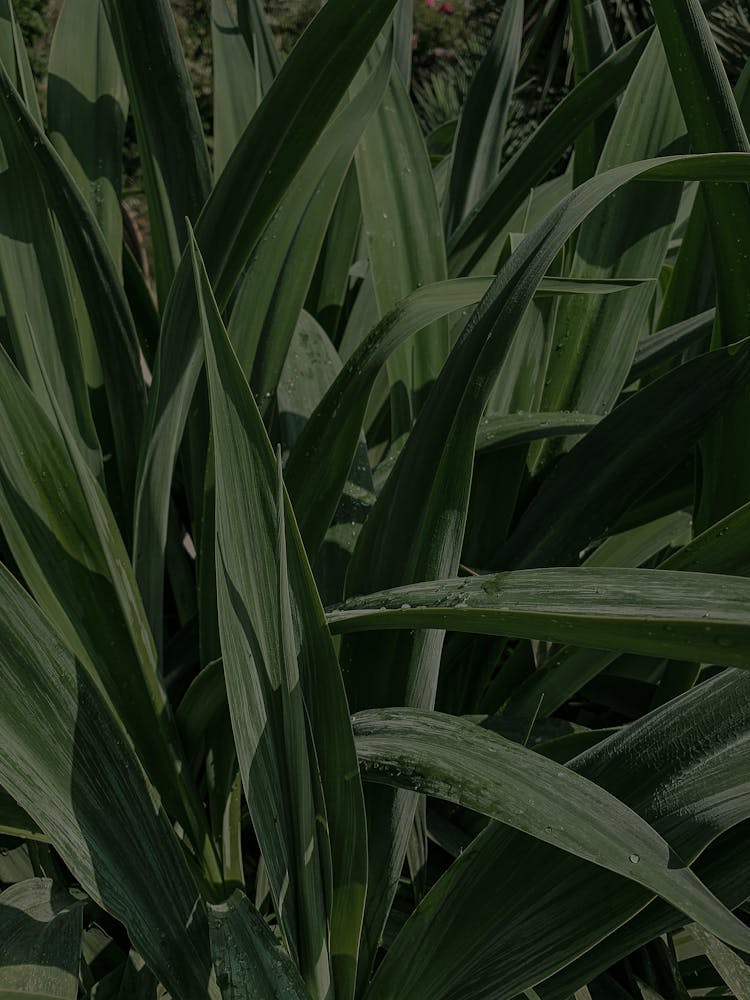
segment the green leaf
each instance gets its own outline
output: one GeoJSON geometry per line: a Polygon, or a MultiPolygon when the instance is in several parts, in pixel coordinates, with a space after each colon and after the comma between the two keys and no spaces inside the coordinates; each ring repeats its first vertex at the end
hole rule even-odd
{"type": "Polygon", "coordinates": [[[527,749],[473,723],[439,713],[400,709],[388,709],[358,713],[353,720],[358,757],[365,778],[415,790],[460,804],[645,886],[740,948],[750,942],[750,930],[731,914],[705,887],[659,835],[632,810],[592,782],[527,749]]]}
{"type": "Polygon", "coordinates": [[[547,565],[573,565],[590,542],[604,536],[620,515],[668,470],[688,455],[712,418],[746,385],[750,371],[750,341],[744,346],[720,349],[690,360],[624,401],[566,455],[544,481],[540,491],[521,516],[516,530],[498,555],[500,566],[518,568],[547,565]]]}
{"type": "MultiPolygon", "coordinates": [[[[356,165],[367,249],[373,278],[378,317],[382,319],[402,299],[420,286],[445,280],[447,272],[443,231],[432,171],[419,124],[400,72],[394,66],[388,89],[378,111],[363,134],[356,153],[356,165]]],[[[425,389],[437,375],[450,348],[448,325],[439,321],[420,341],[399,348],[386,363],[391,397],[391,434],[394,439],[409,430],[414,416],[421,406],[425,389]]]]}
{"type": "Polygon", "coordinates": [[[249,121],[259,105],[262,94],[252,50],[247,44],[226,0],[211,0],[211,34],[214,78],[213,83],[214,165],[215,177],[219,176],[249,121]]]}
{"type": "Polygon", "coordinates": [[[136,128],[154,250],[154,271],[160,306],[164,308],[170,287],[187,240],[186,219],[197,220],[210,188],[210,170],[202,127],[169,0],[134,0],[125,6],[113,0],[105,0],[104,6],[129,94],[136,128]]]}
{"type": "Polygon", "coordinates": [[[20,1000],[76,1000],[78,993],[78,974],[82,929],[82,901],[74,899],[60,886],[48,879],[36,878],[14,884],[0,895],[0,939],[2,946],[0,953],[0,996],[20,1000]]]}
{"type": "Polygon", "coordinates": [[[357,448],[369,396],[376,377],[391,352],[409,337],[420,331],[426,331],[437,320],[474,304],[487,288],[490,279],[478,278],[441,282],[417,289],[388,313],[351,356],[304,426],[290,454],[285,471],[285,478],[306,548],[311,558],[319,547],[332,518],[357,448]]]}
{"type": "MultiPolygon", "coordinates": [[[[561,303],[554,326],[554,334],[539,409],[548,411],[569,410],[605,414],[612,409],[629,373],[638,340],[645,327],[655,288],[651,283],[616,298],[569,298],[561,303]]],[[[580,227],[568,273],[574,278],[614,278],[635,273],[656,280],[663,264],[681,195],[681,188],[650,184],[624,187],[592,213],[580,227]]],[[[599,175],[619,165],[685,147],[683,122],[659,36],[652,36],[623,95],[598,164],[599,175]]],[[[531,461],[535,469],[565,444],[556,440],[533,450],[531,461]]]]}
{"type": "Polygon", "coordinates": [[[672,570],[682,570],[705,573],[720,573],[741,576],[750,575],[750,537],[747,532],[750,521],[750,502],[708,528],[662,563],[662,568],[672,570]]]}
{"type": "MultiPolygon", "coordinates": [[[[266,226],[340,102],[359,67],[390,14],[395,0],[369,0],[354,7],[346,0],[329,0],[300,39],[248,126],[207,201],[195,229],[207,263],[210,278],[221,306],[226,306],[237,281],[266,226]],[[236,191],[244,191],[238,204],[236,191]]],[[[160,642],[163,571],[172,471],[197,379],[203,362],[190,254],[185,254],[178,271],[165,315],[156,361],[139,479],[135,526],[135,567],[151,626],[160,642]]]]}
{"type": "Polygon", "coordinates": [[[245,39],[248,49],[252,54],[257,67],[257,73],[262,95],[266,94],[280,68],[280,60],[272,32],[264,12],[262,0],[237,0],[236,6],[239,26],[245,39]]]}
{"type": "Polygon", "coordinates": [[[42,118],[33,77],[21,30],[16,17],[12,0],[0,0],[0,60],[18,93],[22,95],[22,101],[37,124],[42,126],[42,118]]]}
{"type": "MultiPolygon", "coordinates": [[[[615,48],[605,6],[600,0],[572,0],[570,7],[570,22],[572,38],[575,83],[578,84],[613,52],[615,48]]],[[[613,110],[607,110],[582,130],[576,139],[574,151],[574,187],[595,174],[612,123],[613,110]]]]}
{"type": "MultiPolygon", "coordinates": [[[[519,324],[541,280],[571,233],[606,197],[634,178],[682,179],[713,170],[713,177],[748,177],[748,158],[739,153],[719,156],[670,157],[622,166],[595,176],[564,199],[521,244],[505,264],[461,334],[360,534],[347,574],[348,594],[406,584],[419,579],[438,579],[458,572],[473,466],[474,444],[481,416],[519,324]]],[[[342,666],[353,708],[402,704],[430,708],[435,695],[442,639],[439,630],[399,636],[346,642],[342,650],[342,666]]],[[[372,908],[367,922],[371,953],[376,947],[399,875],[411,823],[409,799],[401,796],[394,807],[401,815],[391,815],[391,805],[382,801],[378,807],[380,834],[369,832],[372,908]],[[382,875],[373,860],[374,851],[381,850],[382,875]]]]}
{"type": "Polygon", "coordinates": [[[327,615],[334,633],[388,628],[407,629],[443,629],[493,635],[507,635],[696,661],[703,661],[747,668],[750,619],[746,604],[750,598],[750,583],[744,578],[697,573],[681,573],[659,570],[580,568],[570,569],[543,569],[441,580],[395,588],[351,599],[327,615]]]}
{"type": "Polygon", "coordinates": [[[597,425],[601,418],[594,415],[573,412],[541,413],[516,413],[505,415],[495,415],[484,418],[480,423],[477,434],[475,447],[477,451],[488,451],[496,449],[512,447],[518,444],[559,435],[576,434],[585,434],[597,425]]]}
{"type": "MultiPolygon", "coordinates": [[[[692,145],[697,152],[718,151],[750,152],[750,144],[707,19],[698,0],[684,0],[679,5],[659,0],[654,5],[654,15],[667,55],[692,145]]],[[[715,265],[718,319],[714,339],[716,344],[730,344],[744,337],[750,317],[750,193],[746,185],[727,189],[708,184],[702,188],[715,265]]],[[[750,485],[745,428],[750,414],[750,392],[744,392],[728,409],[708,434],[702,450],[702,478],[696,514],[698,527],[706,527],[750,499],[750,485]]]]}
{"type": "MultiPolygon", "coordinates": [[[[436,1000],[508,1000],[567,965],[640,911],[653,897],[638,885],[506,827],[492,824],[457,858],[417,908],[384,958],[367,1000],[401,993],[436,1000]]],[[[687,863],[719,834],[746,818],[750,812],[745,763],[750,679],[746,672],[728,671],[620,731],[578,757],[570,767],[614,795],[648,822],[687,863]]],[[[597,974],[596,966],[589,976],[584,962],[584,977],[567,983],[552,996],[567,999],[574,989],[597,974]]],[[[659,922],[624,951],[622,956],[662,931],[659,922]]],[[[669,915],[672,930],[685,920],[658,901],[653,905],[669,915]]]]}
{"type": "Polygon", "coordinates": [[[671,358],[702,340],[706,340],[714,323],[715,310],[712,308],[680,322],[673,324],[643,338],[639,341],[631,369],[627,381],[632,382],[659,365],[663,361],[671,358]]]}
{"type": "Polygon", "coordinates": [[[0,567],[0,678],[5,696],[0,703],[0,782],[43,830],[71,872],[89,895],[126,926],[131,939],[176,1000],[207,1000],[210,965],[207,923],[202,904],[175,833],[143,771],[121,720],[77,661],[62,644],[46,618],[4,567],[0,567]]]}
{"type": "Polygon", "coordinates": [[[209,907],[209,921],[211,944],[218,981],[224,1000],[308,1000],[309,994],[288,954],[282,950],[267,923],[243,893],[235,891],[227,902],[209,907]]]}
{"type": "Polygon", "coordinates": [[[25,839],[45,841],[46,837],[43,833],[28,815],[4,789],[0,788],[0,833],[25,839]]]}
{"type": "Polygon", "coordinates": [[[448,244],[450,276],[459,276],[472,272],[515,212],[523,203],[532,187],[542,181],[584,126],[593,121],[612,103],[629,82],[653,31],[649,29],[616,51],[579,83],[550,113],[530,138],[505,164],[491,187],[451,237],[448,244]]]}
{"type": "Polygon", "coordinates": [[[77,184],[99,225],[113,260],[119,263],[122,243],[121,187],[122,147],[128,110],[128,97],[104,11],[97,0],[66,0],[56,24],[48,64],[47,114],[50,139],[77,184]]]}
{"type": "Polygon", "coordinates": [[[97,482],[77,450],[76,443],[58,411],[54,426],[4,353],[0,349],[0,506],[4,535],[30,589],[59,632],[101,691],[105,691],[126,723],[147,770],[170,810],[193,836],[196,848],[203,849],[201,811],[194,788],[181,775],[179,746],[157,670],[155,648],[129,560],[112,513],[97,482]]]}
{"type": "Polygon", "coordinates": [[[692,925],[689,929],[691,935],[722,978],[729,989],[738,997],[745,995],[750,995],[750,967],[743,960],[705,928],[698,925],[692,925]]]}
{"type": "Polygon", "coordinates": [[[276,909],[292,954],[297,957],[306,983],[324,997],[332,989],[329,950],[337,992],[352,995],[366,879],[363,809],[350,721],[337,661],[305,554],[260,415],[222,325],[205,272],[194,247],[196,279],[207,360],[216,464],[216,561],[220,631],[226,683],[242,778],[270,881],[276,909]],[[247,518],[248,507],[253,510],[252,523],[247,518]]]}
{"type": "Polygon", "coordinates": [[[462,109],[454,141],[445,216],[446,230],[450,234],[486,192],[499,171],[505,136],[505,130],[517,73],[522,39],[524,7],[522,0],[510,0],[504,6],[488,49],[473,77],[462,109]]]}
{"type": "MultiPolygon", "coordinates": [[[[103,370],[121,489],[127,519],[134,487],[146,393],[141,371],[133,319],[116,270],[99,227],[68,171],[0,69],[1,93],[5,119],[23,153],[22,162],[30,164],[22,181],[35,199],[35,211],[39,212],[46,201],[52,208],[78,279],[96,342],[98,358],[103,370]]],[[[34,327],[34,314],[24,302],[24,335],[27,340],[26,312],[34,327]]]]}
{"type": "MultiPolygon", "coordinates": [[[[614,963],[661,935],[678,931],[686,923],[683,915],[658,898],[634,916],[622,927],[610,934],[597,945],[537,988],[544,1000],[568,1000],[571,990],[578,984],[590,981],[614,963]]],[[[748,822],[744,821],[723,833],[698,857],[693,867],[703,882],[727,905],[733,908],[741,904],[750,890],[750,882],[744,874],[748,822]]]]}
{"type": "Polygon", "coordinates": [[[47,393],[36,356],[28,336],[29,320],[37,333],[39,350],[50,378],[54,394],[87,462],[96,475],[102,475],[102,458],[91,412],[81,350],[64,262],[57,245],[53,220],[37,176],[34,152],[26,143],[14,104],[23,108],[22,116],[31,117],[11,85],[7,73],[3,73],[0,106],[0,153],[3,163],[0,188],[0,289],[15,361],[37,396],[50,414],[47,393]]]}
{"type": "Polygon", "coordinates": [[[268,416],[289,346],[312,279],[318,255],[337,199],[362,132],[379,105],[388,82],[391,60],[389,47],[359,91],[330,123],[298,173],[266,230],[248,265],[230,319],[229,334],[245,372],[253,372],[250,378],[262,415],[268,416]]]}

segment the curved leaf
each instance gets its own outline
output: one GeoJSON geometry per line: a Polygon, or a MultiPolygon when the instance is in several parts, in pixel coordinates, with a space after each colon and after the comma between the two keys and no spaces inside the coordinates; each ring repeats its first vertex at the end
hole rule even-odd
{"type": "MultiPolygon", "coordinates": [[[[421,1000],[510,1000],[582,955],[646,906],[652,895],[633,883],[506,827],[492,824],[456,859],[411,916],[388,951],[368,994],[368,1000],[379,1000],[400,993],[421,1000]]],[[[688,862],[723,831],[747,818],[750,813],[746,768],[750,679],[746,672],[728,671],[609,737],[573,761],[570,766],[635,810],[688,862]]],[[[663,914],[632,943],[632,948],[660,933],[667,913],[667,930],[680,926],[680,916],[657,900],[651,905],[663,914]]],[[[586,978],[582,978],[555,996],[568,997],[586,978]]],[[[732,883],[725,873],[723,892],[732,883]]]]}
{"type": "Polygon", "coordinates": [[[729,666],[750,667],[750,582],[744,578],[697,573],[680,573],[664,570],[578,568],[574,569],[541,569],[441,580],[395,588],[351,599],[326,616],[334,633],[388,628],[405,629],[435,628],[493,635],[507,635],[695,661],[706,661],[729,666]]]}
{"type": "Polygon", "coordinates": [[[667,843],[638,815],[603,789],[548,759],[471,722],[439,713],[402,709],[385,709],[358,713],[353,720],[358,757],[366,779],[395,785],[456,802],[645,886],[739,948],[746,948],[750,941],[750,930],[727,910],[673,852],[667,843]]]}

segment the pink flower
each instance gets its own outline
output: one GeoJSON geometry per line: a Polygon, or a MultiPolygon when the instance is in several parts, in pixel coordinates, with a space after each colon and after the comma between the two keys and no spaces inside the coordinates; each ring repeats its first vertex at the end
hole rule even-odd
{"type": "Polygon", "coordinates": [[[440,11],[447,14],[451,14],[454,12],[454,8],[452,4],[448,2],[443,2],[440,7],[440,11]]]}
{"type": "Polygon", "coordinates": [[[425,0],[425,4],[430,8],[434,8],[435,6],[435,0],[425,0]]]}

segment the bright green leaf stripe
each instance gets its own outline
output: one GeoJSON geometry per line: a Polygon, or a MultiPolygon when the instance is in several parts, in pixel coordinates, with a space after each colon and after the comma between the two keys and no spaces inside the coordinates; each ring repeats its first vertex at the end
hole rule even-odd
{"type": "Polygon", "coordinates": [[[334,633],[386,628],[436,628],[484,634],[507,635],[659,656],[750,668],[750,581],[743,578],[705,574],[629,569],[561,569],[553,568],[437,581],[392,589],[350,600],[327,615],[334,633]]]}
{"type": "Polygon", "coordinates": [[[10,999],[27,997],[31,1000],[76,1000],[78,993],[78,973],[80,958],[83,902],[72,898],[64,888],[45,878],[35,878],[16,883],[0,894],[0,996],[10,999]]]}
{"type": "Polygon", "coordinates": [[[209,923],[211,947],[223,1000],[309,1000],[310,995],[305,988],[298,971],[286,952],[282,950],[267,923],[245,895],[236,890],[227,901],[209,908],[209,923]]]}
{"type": "Polygon", "coordinates": [[[277,545],[277,503],[267,461],[269,445],[247,386],[229,345],[202,266],[196,255],[194,264],[205,344],[216,466],[216,564],[218,615],[225,677],[242,780],[284,937],[306,983],[321,997],[328,996],[331,974],[327,949],[323,855],[327,848],[324,829],[317,831],[313,799],[321,794],[313,788],[319,778],[308,754],[306,727],[297,664],[287,656],[286,632],[277,545]],[[246,518],[246,510],[253,510],[253,528],[246,518]],[[267,460],[258,467],[257,450],[267,460]]]}
{"type": "Polygon", "coordinates": [[[750,931],[713,896],[653,828],[617,798],[581,776],[521,746],[465,720],[437,713],[396,708],[361,712],[353,720],[358,756],[365,778],[410,789],[458,803],[645,886],[737,947],[748,948],[750,931]]]}
{"type": "MultiPolygon", "coordinates": [[[[195,229],[220,306],[225,305],[253,249],[293,179],[335,110],[393,8],[395,0],[366,0],[353,6],[350,0],[329,0],[294,48],[238,144],[207,201],[195,229]],[[237,202],[236,190],[244,192],[237,202]]],[[[184,255],[166,308],[154,373],[146,437],[142,457],[136,513],[135,548],[136,571],[151,624],[159,640],[163,583],[163,565],[173,467],[197,378],[203,362],[190,254],[184,255]]]]}
{"type": "Polygon", "coordinates": [[[37,606],[4,567],[0,566],[0,681],[4,695],[0,702],[0,782],[39,825],[83,888],[126,927],[131,939],[176,1000],[205,1000],[213,995],[208,988],[210,965],[206,916],[177,838],[148,781],[119,718],[74,657],[65,648],[37,606]]]}
{"type": "Polygon", "coordinates": [[[277,910],[293,953],[298,955],[305,981],[325,997],[330,986],[328,927],[317,910],[322,886],[330,927],[330,953],[336,990],[342,997],[352,995],[366,881],[364,813],[348,709],[338,665],[315,586],[289,502],[282,489],[286,535],[280,541],[277,467],[258,409],[225,332],[203,268],[196,251],[196,276],[206,350],[216,461],[216,558],[219,616],[224,669],[243,782],[267,868],[277,910]],[[317,830],[301,844],[300,835],[311,819],[317,830]],[[302,791],[308,799],[308,816],[298,816],[302,791]],[[295,613],[293,625],[285,593],[289,586],[295,613]],[[305,712],[309,720],[312,751],[308,749],[305,712]],[[246,518],[248,508],[255,512],[251,522],[246,518]]]}

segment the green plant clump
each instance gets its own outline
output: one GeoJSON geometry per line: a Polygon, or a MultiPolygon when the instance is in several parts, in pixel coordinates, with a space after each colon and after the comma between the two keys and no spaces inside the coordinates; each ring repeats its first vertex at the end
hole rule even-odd
{"type": "Polygon", "coordinates": [[[522,69],[529,25],[522,0],[507,0],[460,111],[424,139],[407,86],[414,33],[410,0],[328,0],[282,59],[260,0],[212,0],[211,157],[168,0],[65,0],[50,48],[45,119],[11,3],[0,11],[0,837],[0,997],[111,1000],[356,1000],[679,1000],[699,996],[750,997],[750,673],[750,68],[732,88],[699,0],[652,0],[655,25],[616,46],[601,0],[570,0],[574,86],[508,155],[509,108],[527,82],[522,69]],[[122,150],[128,116],[134,120],[151,232],[149,273],[123,237],[122,150]]]}

